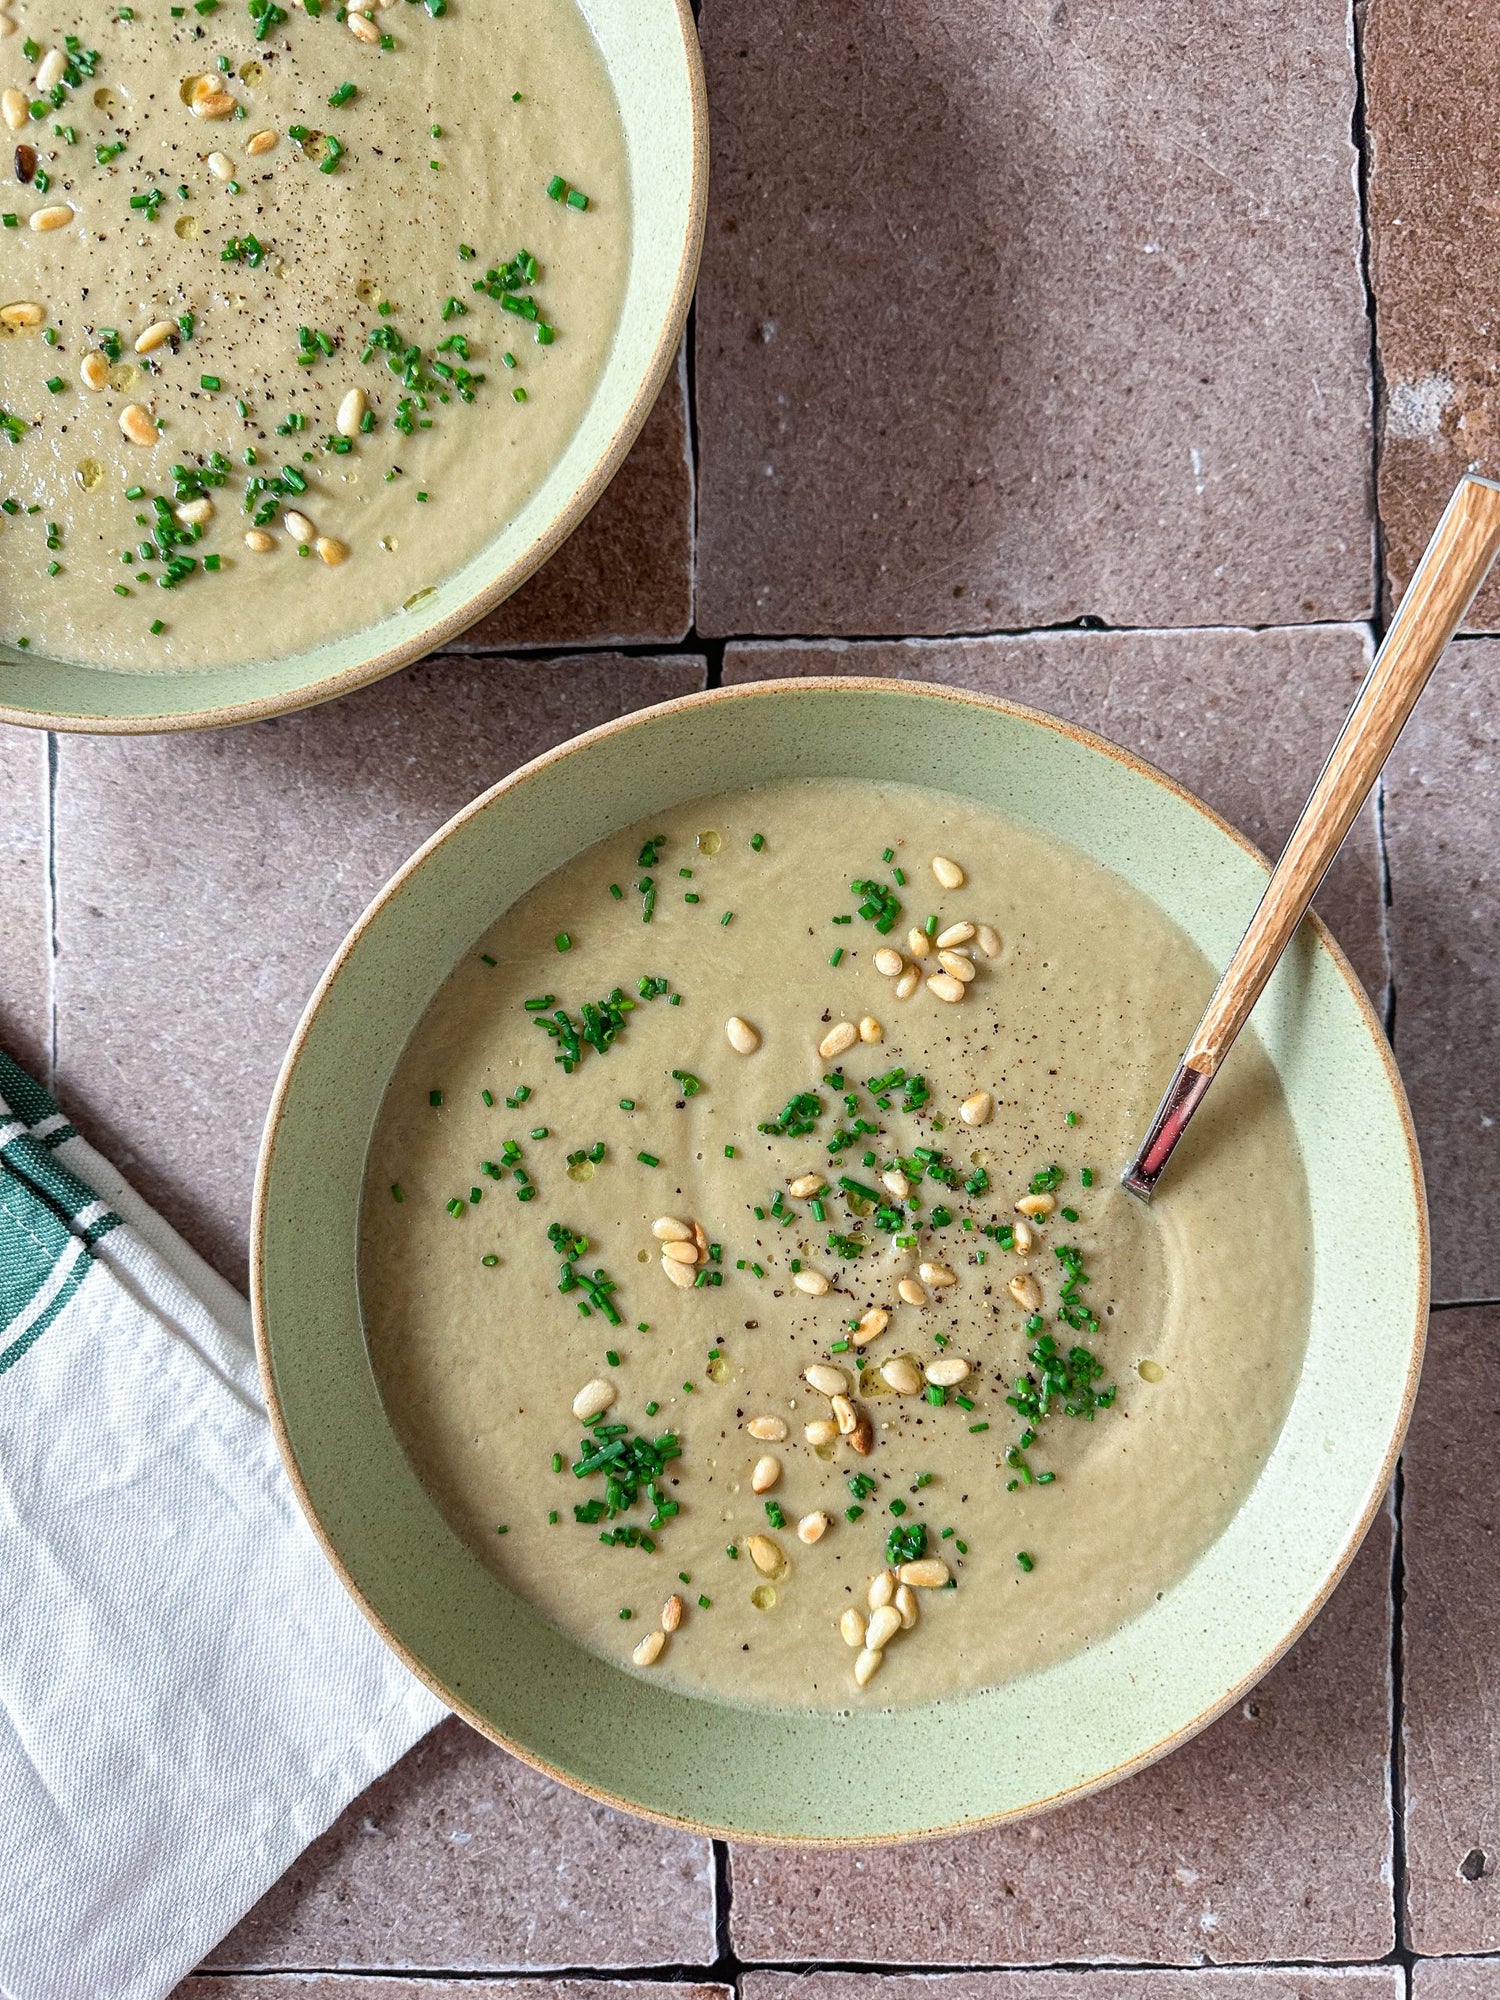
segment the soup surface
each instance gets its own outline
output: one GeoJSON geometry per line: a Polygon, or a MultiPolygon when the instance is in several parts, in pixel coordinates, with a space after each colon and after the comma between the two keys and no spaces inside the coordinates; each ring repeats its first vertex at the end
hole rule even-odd
{"type": "Polygon", "coordinates": [[[627,173],[622,128],[602,59],[574,0],[393,0],[360,13],[329,0],[152,0],[126,8],[100,0],[16,0],[18,31],[0,40],[6,146],[0,239],[0,461],[0,637],[56,657],[126,669],[195,667],[274,657],[361,630],[420,598],[493,539],[556,462],[587,407],[615,334],[628,257],[627,173]]]}
{"type": "Polygon", "coordinates": [[[1208,963],[1153,905],[1084,856],[960,799],[896,786],[816,780],[694,801],[599,844],[539,884],[503,917],[439,992],[397,1066],[371,1147],[362,1220],[361,1288],[371,1354],[388,1409],[415,1467],[452,1524],[495,1572],[591,1649],[700,1694],[805,1709],[913,1702],[1001,1681],[1086,1646],[1166,1590],[1225,1528],[1274,1447],[1303,1359],[1310,1302],[1310,1223],[1304,1174],[1280,1086],[1253,1035],[1245,1035],[1149,1211],[1116,1183],[1213,983],[1208,963]]]}

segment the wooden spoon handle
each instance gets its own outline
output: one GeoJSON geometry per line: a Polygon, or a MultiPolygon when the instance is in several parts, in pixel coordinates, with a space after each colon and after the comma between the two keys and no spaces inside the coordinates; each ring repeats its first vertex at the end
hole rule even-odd
{"type": "Polygon", "coordinates": [[[1255,912],[1184,1054],[1185,1067],[1212,1077],[1228,1053],[1362,807],[1424,687],[1500,549],[1500,484],[1468,475],[1457,486],[1255,912]]]}

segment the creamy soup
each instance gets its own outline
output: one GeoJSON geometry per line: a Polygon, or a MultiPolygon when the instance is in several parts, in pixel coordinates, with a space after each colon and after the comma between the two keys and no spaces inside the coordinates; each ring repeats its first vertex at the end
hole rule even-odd
{"type": "Polygon", "coordinates": [[[195,668],[278,656],[358,631],[425,598],[510,521],[559,456],[583,415],[614,337],[628,254],[627,172],[621,124],[601,56],[573,0],[393,0],[352,12],[334,0],[14,1],[0,49],[5,124],[0,276],[0,637],[50,655],[123,669],[195,668]]]}
{"type": "Polygon", "coordinates": [[[802,1709],[913,1702],[1002,1681],[1084,1647],[1160,1595],[1223,1530],[1267,1461],[1299,1375],[1309,1315],[1310,1221],[1303,1170],[1281,1087],[1252,1034],[1245,1036],[1149,1210],[1121,1191],[1117,1179],[1213,983],[1209,964],[1152,904],[1081,854],[956,798],[896,786],[814,781],[695,801],[599,844],[539,884],[499,921],[438,994],[397,1066],[371,1147],[362,1222],[361,1285],[370,1350],[392,1423],[445,1516],[494,1571],[589,1648],[688,1691],[802,1709]]]}

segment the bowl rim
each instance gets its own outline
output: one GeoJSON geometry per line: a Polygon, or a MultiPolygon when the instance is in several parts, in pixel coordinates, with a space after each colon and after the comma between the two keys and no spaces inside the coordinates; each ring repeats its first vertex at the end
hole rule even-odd
{"type": "Polygon", "coordinates": [[[120,716],[58,713],[0,702],[0,723],[51,732],[120,735],[159,734],[227,727],[294,713],[363,688],[443,648],[519,588],[557,552],[599,500],[637,438],[665,382],[683,334],[697,278],[706,225],[709,160],[708,104],[704,62],[690,0],[671,0],[683,44],[689,89],[691,130],[687,233],[659,335],[634,397],[588,475],[570,501],[526,551],[442,620],[419,628],[356,665],[280,693],[206,708],[120,716]]]}
{"type": "Polygon", "coordinates": [[[441,1683],[390,1628],[356,1583],[317,1515],[295,1457],[272,1366],[265,1297],[269,1182],[302,1048],[343,968],[365,934],[433,854],[500,796],[520,788],[565,757],[684,709],[804,693],[916,695],[985,708],[1052,730],[1156,783],[1197,812],[1269,875],[1271,862],[1251,840],[1197,795],[1141,756],[1082,725],[1000,696],[910,678],[833,675],[781,678],[705,689],[629,712],[546,750],[486,789],[427,838],[386,882],[349,930],[310,997],[288,1045],[269,1106],[255,1173],[250,1234],[250,1295],[257,1360],[272,1434],[299,1505],[340,1581],[366,1618],[406,1666],[451,1712],[527,1766],[596,1802],[667,1827],[741,1845],[845,1850],[896,1846],[972,1833],[1040,1816],[1104,1789],[1153,1764],[1197,1735],[1252,1690],[1301,1637],[1338,1587],[1386,1499],[1414,1408],[1430,1318],[1431,1240],[1423,1170],[1407,1093],[1379,1016],[1341,947],[1316,912],[1308,912],[1316,938],[1345,984],[1380,1062],[1404,1137],[1417,1237],[1416,1308],[1406,1375],[1389,1442],[1360,1514],[1347,1528],[1321,1590],[1250,1672],[1163,1739],[1106,1770],[1039,1800],[953,1823],[872,1835],[799,1835],[795,1840],[663,1812],[579,1779],[514,1741],[441,1683]]]}

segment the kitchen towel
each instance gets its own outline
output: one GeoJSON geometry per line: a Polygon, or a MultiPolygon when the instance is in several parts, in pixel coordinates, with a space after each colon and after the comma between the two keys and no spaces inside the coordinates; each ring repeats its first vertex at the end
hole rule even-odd
{"type": "Polygon", "coordinates": [[[0,1995],[5,2000],[155,2000],[169,1992],[345,1806],[442,1717],[443,1709],[378,1639],[339,1583],[302,1515],[278,1459],[257,1381],[248,1307],[77,1134],[46,1093],[0,1051],[0,1995]]]}

